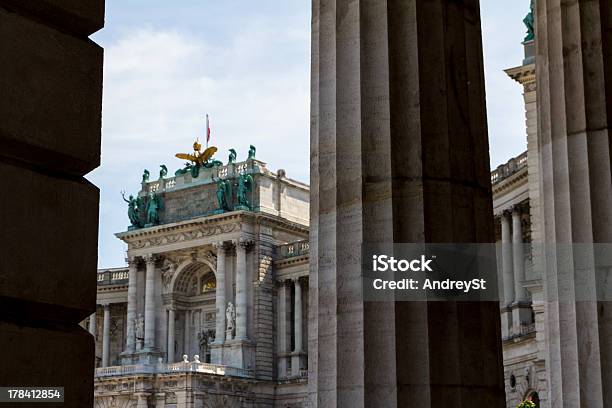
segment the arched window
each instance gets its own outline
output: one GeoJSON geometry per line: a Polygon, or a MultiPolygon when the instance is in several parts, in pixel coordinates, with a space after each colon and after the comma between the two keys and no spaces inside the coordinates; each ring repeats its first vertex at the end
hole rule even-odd
{"type": "Polygon", "coordinates": [[[213,291],[217,290],[216,289],[216,280],[214,274],[215,273],[210,272],[203,277],[201,283],[202,281],[201,288],[201,293],[205,293],[213,291]]]}

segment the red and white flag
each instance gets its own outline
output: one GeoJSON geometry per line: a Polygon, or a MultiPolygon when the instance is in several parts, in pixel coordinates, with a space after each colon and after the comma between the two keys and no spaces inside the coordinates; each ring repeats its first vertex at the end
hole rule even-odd
{"type": "Polygon", "coordinates": [[[211,135],[209,120],[209,116],[210,115],[206,114],[206,140],[207,146],[210,139],[210,133],[211,135]]]}

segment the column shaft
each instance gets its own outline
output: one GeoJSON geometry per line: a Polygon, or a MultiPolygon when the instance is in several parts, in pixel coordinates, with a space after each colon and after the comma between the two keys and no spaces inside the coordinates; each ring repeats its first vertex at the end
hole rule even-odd
{"type": "Polygon", "coordinates": [[[191,320],[191,311],[187,309],[184,313],[184,354],[190,356],[191,336],[190,330],[191,320]]]}
{"type": "Polygon", "coordinates": [[[536,5],[536,68],[538,92],[538,132],[541,162],[540,184],[544,242],[546,249],[544,282],[546,299],[546,336],[548,356],[546,362],[548,375],[550,404],[555,407],[609,407],[612,400],[612,306],[609,290],[602,278],[609,248],[591,247],[592,243],[612,243],[612,152],[610,135],[612,130],[612,3],[607,0],[537,0],[536,5]]]}
{"type": "Polygon", "coordinates": [[[146,260],[145,296],[145,334],[144,343],[145,349],[151,349],[155,347],[155,301],[154,297],[155,291],[155,258],[152,256],[148,256],[146,260]]]}
{"type": "Polygon", "coordinates": [[[504,394],[498,302],[368,302],[363,300],[362,263],[364,242],[492,243],[494,238],[484,87],[479,1],[315,0],[313,4],[313,51],[313,67],[311,136],[316,165],[312,167],[311,205],[315,205],[316,234],[310,237],[318,259],[313,298],[317,300],[317,326],[316,398],[310,400],[314,407],[409,407],[420,405],[432,408],[455,406],[504,406],[504,394]]]}
{"type": "Polygon", "coordinates": [[[509,306],[514,300],[515,295],[514,288],[514,275],[513,266],[514,262],[513,258],[512,237],[510,222],[510,212],[504,211],[500,217],[501,223],[501,229],[502,245],[501,249],[502,257],[502,274],[504,293],[503,306],[509,306]]]}
{"type": "Polygon", "coordinates": [[[278,377],[282,378],[286,377],[287,372],[286,352],[287,354],[287,331],[286,298],[287,288],[285,282],[281,281],[279,286],[278,305],[278,355],[279,353],[278,362],[278,377]]]}
{"type": "Polygon", "coordinates": [[[303,351],[302,348],[302,292],[301,285],[299,279],[294,280],[295,295],[294,316],[294,352],[298,353],[303,351]]]}
{"type": "Polygon", "coordinates": [[[168,327],[167,350],[167,359],[168,363],[174,362],[175,356],[175,314],[174,309],[170,308],[168,311],[168,327]]]}
{"type": "Polygon", "coordinates": [[[524,247],[522,233],[521,211],[519,207],[515,207],[512,212],[512,223],[513,227],[512,236],[512,249],[513,261],[514,283],[515,302],[522,302],[527,301],[527,293],[522,285],[525,278],[524,255],[524,247]]]}
{"type": "Polygon", "coordinates": [[[236,339],[241,340],[247,339],[247,281],[246,258],[246,242],[238,242],[236,246],[236,315],[236,339]]]}
{"type": "Polygon", "coordinates": [[[102,361],[102,367],[109,367],[110,351],[110,305],[105,303],[104,308],[103,333],[102,361]]]}
{"type": "Polygon", "coordinates": [[[216,244],[217,252],[217,263],[216,286],[216,324],[215,343],[220,344],[224,343],[225,339],[226,322],[225,318],[226,298],[226,279],[225,275],[226,271],[226,254],[224,245],[222,242],[216,244]]]}
{"type": "Polygon", "coordinates": [[[126,353],[133,353],[135,349],[135,322],[136,318],[137,296],[137,264],[135,259],[128,260],[129,266],[129,275],[127,301],[127,313],[126,317],[127,321],[126,326],[127,326],[126,335],[126,353]]]}

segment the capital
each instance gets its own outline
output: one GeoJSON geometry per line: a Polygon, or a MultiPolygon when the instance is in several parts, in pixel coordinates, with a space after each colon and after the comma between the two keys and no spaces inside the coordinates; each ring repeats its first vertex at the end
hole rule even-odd
{"type": "Polygon", "coordinates": [[[502,212],[502,217],[507,217],[507,218],[511,217],[512,213],[512,209],[507,209],[502,212]]]}
{"type": "Polygon", "coordinates": [[[158,257],[156,254],[148,254],[144,256],[143,257],[143,258],[147,265],[153,264],[157,261],[158,257]]]}
{"type": "Polygon", "coordinates": [[[514,205],[513,205],[511,209],[512,210],[512,214],[519,215],[521,215],[523,211],[523,209],[522,205],[518,204],[514,205]]]}
{"type": "Polygon", "coordinates": [[[254,244],[254,240],[242,237],[237,240],[236,245],[241,247],[245,249],[245,250],[250,249],[254,244]]]}

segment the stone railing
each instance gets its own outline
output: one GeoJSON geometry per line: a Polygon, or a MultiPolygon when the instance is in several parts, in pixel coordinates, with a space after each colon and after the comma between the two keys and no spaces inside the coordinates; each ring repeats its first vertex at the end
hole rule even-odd
{"type": "Polygon", "coordinates": [[[101,377],[124,376],[136,374],[157,374],[180,373],[193,372],[217,375],[248,378],[253,378],[255,375],[254,371],[240,368],[206,363],[188,362],[180,362],[176,363],[159,363],[155,365],[148,365],[144,364],[138,365],[129,365],[97,368],[95,372],[95,377],[101,377]]]}
{"type": "Polygon", "coordinates": [[[527,152],[525,152],[520,155],[516,157],[509,160],[508,162],[497,167],[497,169],[491,172],[491,183],[495,184],[512,175],[524,168],[527,167],[527,152]]]}
{"type": "Polygon", "coordinates": [[[158,193],[179,188],[183,186],[187,186],[197,181],[204,183],[213,182],[220,179],[232,178],[245,173],[253,174],[262,172],[266,164],[255,159],[252,159],[241,162],[209,168],[200,168],[199,173],[197,178],[193,178],[189,170],[184,174],[142,183],[142,188],[140,195],[146,195],[150,193],[158,193]]]}
{"type": "Polygon", "coordinates": [[[280,245],[276,247],[278,259],[284,259],[309,254],[309,240],[302,240],[286,244],[280,245]]]}
{"type": "Polygon", "coordinates": [[[128,269],[124,269],[120,270],[113,270],[99,271],[97,275],[97,285],[112,285],[127,284],[129,279],[128,273],[129,275],[128,269]]]}

